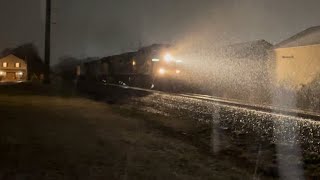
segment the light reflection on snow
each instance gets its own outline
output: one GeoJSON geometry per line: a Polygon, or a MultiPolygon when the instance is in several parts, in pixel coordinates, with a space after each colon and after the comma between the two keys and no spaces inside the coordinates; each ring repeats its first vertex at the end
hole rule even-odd
{"type": "Polygon", "coordinates": [[[133,99],[133,103],[142,103],[146,106],[151,107],[162,111],[157,113],[164,113],[180,117],[185,117],[186,115],[190,118],[200,121],[203,123],[211,123],[218,108],[220,112],[219,117],[219,126],[226,129],[227,128],[238,133],[245,133],[254,132],[261,137],[273,143],[277,143],[280,139],[283,145],[290,144],[297,144],[303,146],[304,151],[320,153],[320,132],[316,129],[320,129],[320,122],[317,122],[310,119],[303,119],[303,118],[258,111],[239,107],[225,105],[184,97],[175,96],[163,94],[154,94],[145,97],[133,99]],[[291,133],[289,132],[295,132],[290,135],[285,135],[291,133]],[[288,124],[292,124],[289,127],[288,124]]]}

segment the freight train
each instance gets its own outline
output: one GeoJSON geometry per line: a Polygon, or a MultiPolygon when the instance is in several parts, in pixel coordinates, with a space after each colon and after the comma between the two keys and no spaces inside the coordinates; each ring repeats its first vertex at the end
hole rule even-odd
{"type": "Polygon", "coordinates": [[[181,76],[183,75],[182,66],[182,61],[174,57],[175,48],[170,45],[159,44],[155,44],[150,46],[142,48],[137,51],[102,58],[94,61],[83,63],[77,67],[77,74],[80,80],[84,80],[88,82],[95,82],[111,84],[134,86],[134,87],[151,88],[162,90],[173,90],[180,86],[181,86],[181,76]]]}

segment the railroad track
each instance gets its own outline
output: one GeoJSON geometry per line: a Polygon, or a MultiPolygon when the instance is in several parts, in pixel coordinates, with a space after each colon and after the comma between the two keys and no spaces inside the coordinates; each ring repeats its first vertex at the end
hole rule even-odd
{"type": "Polygon", "coordinates": [[[173,93],[142,88],[136,87],[127,86],[112,84],[105,84],[106,86],[110,86],[131,90],[140,91],[158,94],[166,94],[168,95],[184,97],[192,99],[201,100],[218,104],[232,106],[236,107],[241,108],[258,111],[266,113],[281,115],[296,117],[318,121],[320,121],[320,114],[313,112],[294,109],[289,109],[287,108],[264,105],[250,104],[235,100],[225,99],[218,97],[206,95],[197,94],[181,93],[173,93]]]}

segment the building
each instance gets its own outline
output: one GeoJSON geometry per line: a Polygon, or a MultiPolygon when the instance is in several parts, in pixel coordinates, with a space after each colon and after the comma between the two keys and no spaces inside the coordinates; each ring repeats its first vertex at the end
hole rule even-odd
{"type": "Polygon", "coordinates": [[[27,71],[27,65],[25,61],[13,55],[9,55],[0,59],[0,82],[17,82],[26,81],[27,79],[28,72],[27,71]]]}
{"type": "Polygon", "coordinates": [[[320,73],[320,26],[312,27],[303,31],[284,41],[276,45],[273,51],[274,60],[275,60],[273,69],[274,73],[275,81],[277,85],[298,89],[313,82],[319,77],[320,73]]]}
{"type": "Polygon", "coordinates": [[[272,44],[264,40],[258,40],[254,41],[239,43],[230,45],[217,50],[216,54],[221,54],[213,62],[218,64],[207,65],[212,69],[212,72],[210,80],[217,84],[220,91],[224,93],[223,96],[228,98],[239,99],[252,102],[257,103],[263,102],[267,98],[266,93],[270,81],[268,71],[269,57],[269,53],[273,48],[272,44]]]}
{"type": "Polygon", "coordinates": [[[11,55],[13,55],[19,58],[24,60],[26,62],[27,66],[28,73],[27,74],[27,79],[33,81],[41,81],[43,78],[46,67],[38,53],[37,48],[32,44],[24,44],[14,48],[8,48],[3,51],[0,56],[0,58],[5,57],[11,55]]]}

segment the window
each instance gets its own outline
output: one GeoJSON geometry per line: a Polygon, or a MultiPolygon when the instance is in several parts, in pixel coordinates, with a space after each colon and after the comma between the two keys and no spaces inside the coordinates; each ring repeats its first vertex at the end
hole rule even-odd
{"type": "Polygon", "coordinates": [[[2,66],[5,67],[7,67],[8,66],[7,62],[3,62],[2,66]]]}
{"type": "Polygon", "coordinates": [[[15,63],[15,67],[18,68],[20,67],[20,63],[15,63]]]}
{"type": "Polygon", "coordinates": [[[16,75],[15,73],[17,80],[18,78],[18,80],[22,78],[23,74],[23,72],[16,72],[16,75]]]}

